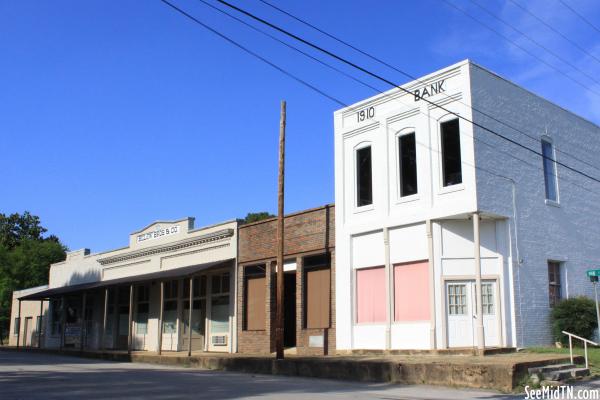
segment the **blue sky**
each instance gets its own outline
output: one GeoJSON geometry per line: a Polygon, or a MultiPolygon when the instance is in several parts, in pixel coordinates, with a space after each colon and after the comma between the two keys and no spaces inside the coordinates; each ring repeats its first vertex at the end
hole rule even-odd
{"type": "MultiPolygon", "coordinates": [[[[97,252],[127,245],[127,234],[155,220],[195,216],[197,227],[243,216],[250,211],[276,211],[277,147],[280,99],[288,101],[286,212],[290,212],[333,202],[333,111],[340,107],[187,20],[157,0],[143,1],[58,1],[8,1],[0,3],[0,133],[3,157],[0,213],[29,211],[40,216],[44,225],[71,249],[87,247],[97,252]]],[[[440,0],[367,2],[359,1],[274,1],[281,7],[337,35],[418,77],[467,57],[599,125],[600,121],[600,99],[440,0]]],[[[196,0],[173,0],[176,4],[240,42],[348,104],[375,94],[371,91],[292,52],[209,9],[196,0]]],[[[586,55],[507,1],[477,1],[590,76],[599,76],[600,63],[586,55]]],[[[600,59],[600,34],[555,0],[516,0],[600,59]]],[[[238,0],[237,4],[282,25],[401,84],[409,80],[350,51],[256,1],[238,0]]],[[[468,0],[448,0],[567,74],[599,92],[600,87],[582,73],[572,69],[487,14],[468,0]]],[[[600,21],[600,3],[593,0],[564,0],[592,21],[600,21]]],[[[387,86],[364,78],[383,90],[387,86]]]]}

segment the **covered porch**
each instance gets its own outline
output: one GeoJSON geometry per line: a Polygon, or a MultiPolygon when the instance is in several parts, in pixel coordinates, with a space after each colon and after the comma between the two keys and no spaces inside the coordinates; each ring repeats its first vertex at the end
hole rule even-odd
{"type": "Polygon", "coordinates": [[[19,298],[19,311],[23,301],[39,301],[41,310],[45,301],[49,302],[45,327],[38,332],[38,347],[51,348],[62,350],[137,352],[185,352],[190,355],[194,352],[235,352],[234,334],[235,288],[234,284],[235,268],[235,259],[230,259],[132,276],[49,289],[19,298]]]}

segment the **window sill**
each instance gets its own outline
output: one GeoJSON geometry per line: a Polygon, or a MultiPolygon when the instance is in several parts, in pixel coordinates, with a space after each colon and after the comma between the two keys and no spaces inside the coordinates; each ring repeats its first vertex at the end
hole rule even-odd
{"type": "Polygon", "coordinates": [[[464,183],[459,183],[461,184],[457,184],[449,186],[442,187],[439,191],[438,194],[443,195],[441,194],[446,194],[455,192],[460,191],[465,189],[465,187],[464,183]]]}
{"type": "Polygon", "coordinates": [[[415,194],[413,195],[402,197],[398,196],[396,200],[396,204],[400,204],[414,202],[419,200],[420,199],[420,195],[419,194],[415,194]]]}
{"type": "Polygon", "coordinates": [[[374,210],[374,205],[372,204],[368,205],[367,205],[359,207],[355,207],[354,210],[354,214],[357,214],[374,210]]]}
{"type": "Polygon", "coordinates": [[[559,208],[561,207],[560,203],[553,200],[547,199],[545,199],[545,203],[546,205],[555,207],[559,208]]]}

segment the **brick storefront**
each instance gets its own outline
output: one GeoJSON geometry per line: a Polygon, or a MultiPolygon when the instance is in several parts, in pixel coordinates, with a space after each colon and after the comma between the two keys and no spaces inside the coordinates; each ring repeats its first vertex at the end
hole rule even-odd
{"type": "MultiPolygon", "coordinates": [[[[285,240],[284,253],[286,277],[293,283],[295,278],[295,342],[297,354],[306,355],[335,354],[335,258],[334,205],[327,205],[322,207],[307,210],[285,216],[285,240]],[[329,310],[329,322],[327,327],[307,329],[307,288],[305,262],[309,271],[314,260],[328,260],[328,268],[320,268],[329,270],[329,304],[321,306],[329,310]]],[[[238,352],[243,353],[270,353],[275,351],[275,325],[276,307],[275,296],[276,282],[277,222],[276,217],[239,227],[238,282],[237,314],[238,352]],[[264,295],[265,299],[264,328],[262,323],[253,330],[247,329],[246,277],[253,268],[264,271],[264,295]]],[[[294,301],[288,298],[287,302],[294,301]]]]}

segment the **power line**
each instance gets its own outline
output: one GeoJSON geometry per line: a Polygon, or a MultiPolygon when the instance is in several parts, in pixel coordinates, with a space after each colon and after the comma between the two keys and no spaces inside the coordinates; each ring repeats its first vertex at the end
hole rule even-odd
{"type": "Polygon", "coordinates": [[[538,16],[527,8],[520,4],[514,0],[509,0],[511,3],[538,21],[558,35],[568,42],[573,46],[600,64],[600,59],[575,42],[538,16]]]}
{"type": "MultiPolygon", "coordinates": [[[[530,41],[563,63],[569,66],[573,69],[579,72],[595,83],[600,85],[600,82],[596,80],[593,76],[582,70],[578,67],[555,52],[527,34],[502,18],[498,16],[494,13],[474,0],[470,0],[472,4],[479,8],[492,17],[496,19],[530,41]]],[[[516,42],[510,41],[514,44],[516,42]]]]}
{"type": "Polygon", "coordinates": [[[340,69],[319,59],[304,51],[288,43],[265,31],[260,29],[233,15],[211,4],[205,0],[197,0],[205,5],[231,18],[255,31],[260,33],[295,51],[332,70],[343,75],[348,78],[378,93],[381,93],[380,89],[362,81],[340,69]]]}
{"type": "MultiPolygon", "coordinates": [[[[521,159],[513,154],[496,149],[494,146],[476,137],[462,133],[465,135],[473,139],[478,141],[494,150],[494,151],[503,153],[512,158],[534,168],[534,169],[543,170],[540,167],[521,159]]],[[[205,28],[210,30],[212,32],[216,32],[216,29],[210,27],[184,11],[165,0],[160,0],[164,3],[170,6],[183,15],[205,28]]],[[[561,177],[561,181],[580,188],[588,192],[596,194],[600,194],[590,189],[573,182],[565,177],[561,177]]],[[[509,179],[501,175],[497,174],[482,167],[463,161],[464,164],[501,178],[509,179]]],[[[234,17],[230,14],[224,11],[222,12],[249,27],[254,29],[254,27],[234,17]]],[[[330,99],[334,98],[320,89],[316,92],[330,99]]],[[[439,150],[435,150],[427,145],[420,142],[416,142],[421,146],[423,146],[428,149],[440,153],[439,150]]],[[[287,44],[274,37],[272,35],[267,35],[280,43],[287,44]]],[[[419,112],[429,118],[433,118],[432,116],[421,111],[419,112]]],[[[555,171],[549,171],[550,174],[558,179],[555,171]]],[[[219,34],[221,38],[225,39],[227,36],[219,34]]],[[[371,87],[373,89],[381,93],[381,90],[371,87]]],[[[307,53],[301,52],[304,56],[309,56],[307,53]]],[[[327,63],[321,62],[324,66],[329,66],[327,63]]],[[[290,74],[286,74],[296,80],[298,80],[290,74]]],[[[342,102],[342,106],[349,107],[349,106],[342,102]]],[[[308,86],[313,89],[313,85],[308,86]]],[[[399,99],[394,99],[403,103],[399,99]]],[[[310,58],[317,61],[314,57],[310,58]]],[[[232,39],[227,41],[231,43],[232,39]]],[[[359,79],[358,82],[362,83],[359,79]]],[[[237,46],[237,47],[241,48],[243,47],[237,46]]],[[[262,56],[260,59],[263,60],[262,56]]],[[[268,64],[272,66],[269,62],[268,64]]]]}
{"type": "Polygon", "coordinates": [[[459,11],[469,18],[502,38],[533,58],[554,70],[586,90],[600,97],[600,93],[579,80],[572,77],[552,64],[523,47],[496,29],[475,17],[465,10],[457,6],[448,0],[442,0],[449,6],[459,11]]]}
{"type": "MultiPolygon", "coordinates": [[[[337,60],[354,68],[368,75],[384,82],[399,89],[404,92],[413,95],[410,91],[381,76],[362,67],[315,44],[292,33],[249,12],[227,2],[223,0],[216,0],[219,2],[241,13],[278,31],[337,60]]],[[[444,107],[424,97],[422,100],[433,106],[441,109],[454,116],[482,129],[511,143],[543,158],[547,158],[557,164],[562,166],[567,169],[586,177],[600,184],[600,179],[590,175],[584,172],[559,161],[553,159],[549,157],[545,157],[543,154],[497,132],[444,107]]]]}
{"type": "MultiPolygon", "coordinates": [[[[300,18],[285,10],[265,0],[259,0],[264,4],[305,25],[336,41],[381,64],[403,75],[404,76],[417,82],[423,84],[423,81],[411,74],[377,57],[326,31],[305,20],[300,18]]],[[[529,138],[538,143],[540,138],[524,131],[487,113],[461,101],[456,100],[461,104],[498,123],[512,130],[529,138]]],[[[570,157],[574,160],[600,171],[600,167],[581,159],[574,155],[555,146],[556,151],[570,157]]],[[[448,94],[442,93],[447,98],[449,98],[448,94]]]]}
{"type": "Polygon", "coordinates": [[[247,53],[276,69],[287,76],[296,81],[343,107],[345,106],[345,103],[326,93],[309,83],[285,70],[281,67],[273,63],[256,53],[230,38],[207,25],[173,4],[166,0],[159,0],[183,15],[204,27],[206,29],[247,53]]]}
{"type": "Polygon", "coordinates": [[[567,8],[576,15],[588,25],[591,27],[599,33],[600,33],[600,29],[591,22],[586,18],[563,0],[557,0],[567,8]]]}

